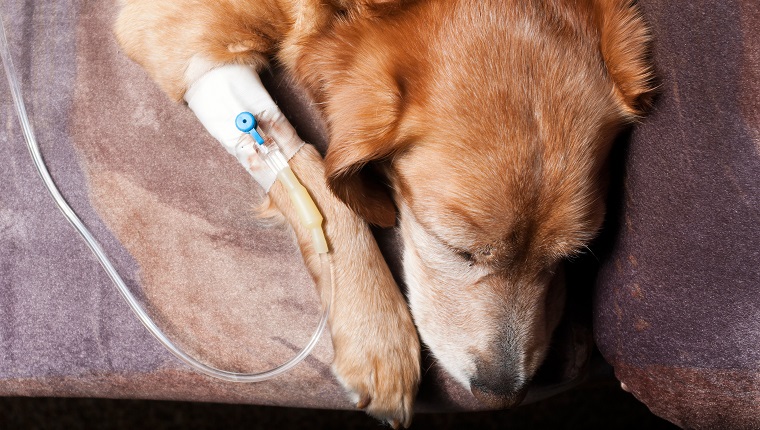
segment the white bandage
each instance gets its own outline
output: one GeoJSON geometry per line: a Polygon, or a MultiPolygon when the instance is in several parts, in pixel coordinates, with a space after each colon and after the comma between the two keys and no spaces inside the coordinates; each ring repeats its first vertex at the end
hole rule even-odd
{"type": "Polygon", "coordinates": [[[210,134],[220,142],[231,155],[235,156],[261,186],[268,192],[275,180],[275,175],[258,156],[249,154],[243,155],[238,147],[244,134],[235,127],[235,118],[242,112],[249,112],[255,115],[262,131],[274,140],[285,158],[289,160],[304,144],[288,121],[280,111],[263,85],[258,75],[251,67],[242,65],[226,65],[211,70],[203,75],[189,88],[184,97],[189,106],[210,134]]]}

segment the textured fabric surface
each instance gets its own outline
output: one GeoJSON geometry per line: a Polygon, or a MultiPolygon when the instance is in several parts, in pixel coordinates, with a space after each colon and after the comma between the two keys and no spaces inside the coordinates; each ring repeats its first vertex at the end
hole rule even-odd
{"type": "MultiPolygon", "coordinates": [[[[291,357],[308,340],[319,317],[318,300],[288,229],[267,227],[254,219],[254,209],[263,193],[231,156],[205,132],[187,107],[170,102],[139,67],[121,54],[110,31],[116,10],[115,1],[41,1],[1,0],[0,5],[31,118],[51,172],[61,191],[106,249],[123,277],[169,335],[192,354],[219,367],[244,371],[265,370],[291,357]]],[[[352,408],[329,370],[332,354],[329,338],[323,337],[312,356],[285,376],[260,384],[228,384],[196,374],[168,354],[135,319],[91,253],[55,207],[33,168],[3,78],[0,82],[0,297],[0,395],[177,399],[326,408],[352,408]]],[[[548,364],[537,379],[529,399],[539,398],[580,379],[589,356],[589,333],[571,320],[560,328],[548,364]]],[[[319,121],[306,99],[279,74],[265,76],[266,83],[303,138],[323,149],[326,145],[319,121]]],[[[419,404],[421,409],[479,409],[473,397],[428,361],[419,404]]],[[[394,231],[380,233],[380,244],[396,270],[400,253],[394,231]]]]}
{"type": "Polygon", "coordinates": [[[760,31],[760,3],[752,1],[682,2],[644,0],[640,3],[654,33],[654,57],[660,82],[659,96],[652,113],[634,132],[627,154],[615,242],[600,271],[595,303],[595,337],[605,357],[614,366],[618,377],[654,412],[686,428],[760,428],[760,31]]]}
{"type": "MultiPolygon", "coordinates": [[[[162,327],[188,351],[218,367],[251,371],[267,369],[289,358],[307,341],[319,318],[319,307],[310,280],[288,230],[262,227],[253,218],[253,209],[263,194],[222,148],[214,145],[186,107],[167,101],[138,67],[119,53],[110,30],[116,2],[6,2],[2,5],[10,40],[32,120],[49,167],[62,192],[108,251],[125,280],[145,302],[162,327]]],[[[2,248],[3,270],[1,392],[5,394],[167,398],[219,400],[322,407],[348,407],[341,390],[330,374],[331,348],[326,336],[306,363],[272,383],[248,385],[224,384],[192,373],[171,356],[139,324],[88,249],[55,208],[32,167],[7,95],[3,101],[3,139],[2,248]]]]}

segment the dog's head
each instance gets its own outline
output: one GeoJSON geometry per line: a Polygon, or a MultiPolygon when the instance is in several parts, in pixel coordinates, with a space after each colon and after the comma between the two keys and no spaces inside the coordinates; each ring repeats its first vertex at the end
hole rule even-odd
{"type": "Polygon", "coordinates": [[[624,1],[597,0],[580,6],[578,2],[420,2],[386,20],[359,23],[332,40],[342,54],[333,58],[335,74],[324,79],[332,137],[327,159],[329,183],[336,194],[370,223],[393,226],[398,218],[405,247],[404,269],[412,311],[422,338],[446,370],[487,404],[507,406],[517,403],[546,354],[551,335],[560,318],[564,301],[564,284],[560,269],[562,260],[581,251],[594,236],[603,222],[605,189],[604,167],[612,140],[621,127],[636,116],[649,90],[649,71],[645,59],[648,34],[637,12],[624,1]]]}

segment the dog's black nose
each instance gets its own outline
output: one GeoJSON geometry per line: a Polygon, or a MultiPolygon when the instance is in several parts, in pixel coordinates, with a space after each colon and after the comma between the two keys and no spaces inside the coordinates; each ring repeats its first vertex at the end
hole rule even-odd
{"type": "Polygon", "coordinates": [[[478,401],[489,407],[503,409],[517,406],[523,399],[527,391],[528,383],[518,370],[513,366],[506,365],[503,363],[486,364],[481,362],[477,364],[477,374],[470,382],[471,391],[478,401]]]}
{"type": "Polygon", "coordinates": [[[504,391],[500,388],[492,389],[485,384],[474,381],[471,384],[471,392],[478,401],[489,408],[500,409],[512,408],[518,406],[525,396],[527,389],[527,384],[519,389],[504,391]]]}

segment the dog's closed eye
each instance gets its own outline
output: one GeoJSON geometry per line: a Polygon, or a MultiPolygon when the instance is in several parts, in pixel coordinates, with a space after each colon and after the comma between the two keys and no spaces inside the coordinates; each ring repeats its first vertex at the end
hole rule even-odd
{"type": "Polygon", "coordinates": [[[493,259],[494,255],[494,248],[489,245],[473,251],[466,250],[461,248],[454,248],[454,252],[464,260],[471,264],[483,263],[487,263],[493,259]]]}
{"type": "Polygon", "coordinates": [[[471,265],[475,264],[475,259],[474,255],[470,252],[462,249],[453,249],[456,255],[457,255],[471,265]]]}

